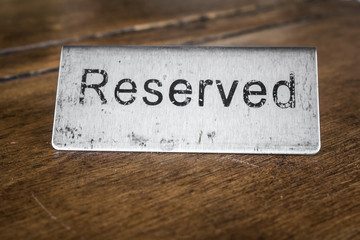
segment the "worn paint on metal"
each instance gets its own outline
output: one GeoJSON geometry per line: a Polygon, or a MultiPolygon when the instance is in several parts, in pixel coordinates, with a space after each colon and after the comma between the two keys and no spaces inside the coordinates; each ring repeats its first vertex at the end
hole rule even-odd
{"type": "Polygon", "coordinates": [[[52,143],[55,149],[63,150],[184,152],[235,153],[315,154],[320,150],[320,132],[316,48],[264,48],[204,47],[82,46],[65,46],[62,50],[55,111],[52,143]]]}

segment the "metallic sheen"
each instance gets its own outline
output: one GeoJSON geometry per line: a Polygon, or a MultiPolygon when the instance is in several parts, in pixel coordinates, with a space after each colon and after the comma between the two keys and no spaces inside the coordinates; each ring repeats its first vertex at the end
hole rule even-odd
{"type": "Polygon", "coordinates": [[[294,154],[316,154],[320,148],[320,134],[317,57],[315,48],[292,48],[180,47],[108,46],[66,46],[62,49],[54,119],[52,145],[55,149],[64,150],[119,151],[229,153],[294,154]]]}

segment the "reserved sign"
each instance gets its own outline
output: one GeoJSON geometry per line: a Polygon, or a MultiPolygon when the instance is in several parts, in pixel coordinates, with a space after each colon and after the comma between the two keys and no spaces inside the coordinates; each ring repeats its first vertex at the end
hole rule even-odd
{"type": "Polygon", "coordinates": [[[305,154],[316,154],[320,148],[320,130],[316,48],[246,48],[224,47],[173,47],[67,46],[62,49],[54,120],[52,144],[55,149],[66,150],[184,152],[305,154]]]}

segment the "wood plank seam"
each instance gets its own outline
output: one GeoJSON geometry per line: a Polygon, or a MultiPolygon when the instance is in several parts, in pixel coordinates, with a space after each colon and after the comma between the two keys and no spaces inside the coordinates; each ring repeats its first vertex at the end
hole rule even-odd
{"type": "Polygon", "coordinates": [[[287,26],[292,24],[296,24],[311,21],[320,19],[323,16],[317,15],[313,15],[315,16],[308,17],[298,18],[288,21],[281,22],[269,24],[249,29],[239,31],[235,31],[221,34],[208,37],[200,38],[184,42],[183,45],[195,45],[202,44],[213,41],[226,39],[229,38],[248,34],[269,30],[276,28],[287,26]]]}
{"type": "Polygon", "coordinates": [[[2,77],[0,79],[0,83],[3,82],[5,82],[13,80],[20,79],[37,76],[44,74],[53,72],[57,72],[58,71],[58,67],[52,67],[54,68],[50,68],[37,70],[32,71],[19,74],[15,75],[13,75],[2,77]]]}
{"type": "MultiPolygon", "coordinates": [[[[315,16],[299,18],[289,21],[280,22],[271,24],[264,25],[262,26],[244,30],[231,32],[213,36],[195,39],[190,41],[183,42],[179,45],[195,45],[202,44],[213,41],[220,40],[243,35],[269,30],[286,26],[294,24],[297,24],[305,22],[317,20],[322,17],[319,15],[313,15],[315,16]]],[[[58,67],[36,70],[20,74],[7,76],[3,77],[0,77],[0,83],[18,79],[32,77],[44,74],[58,71],[58,67]]]]}
{"type": "MultiPolygon", "coordinates": [[[[289,3],[283,2],[282,3],[268,4],[262,7],[255,5],[246,5],[241,7],[218,11],[212,11],[202,14],[194,14],[183,17],[182,18],[165,20],[156,22],[146,23],[140,24],[118,29],[108,32],[97,33],[90,35],[80,37],[76,37],[67,39],[60,39],[42,42],[26,45],[1,49],[0,50],[0,55],[5,55],[22,51],[31,50],[35,49],[48,47],[53,46],[59,46],[77,42],[101,38],[111,36],[124,34],[128,33],[144,31],[157,29],[170,27],[174,27],[191,23],[205,21],[214,20],[218,19],[225,18],[247,14],[257,14],[265,11],[269,11],[275,8],[280,6],[289,5],[289,3]]],[[[299,1],[302,2],[306,2],[310,0],[299,1]]]]}

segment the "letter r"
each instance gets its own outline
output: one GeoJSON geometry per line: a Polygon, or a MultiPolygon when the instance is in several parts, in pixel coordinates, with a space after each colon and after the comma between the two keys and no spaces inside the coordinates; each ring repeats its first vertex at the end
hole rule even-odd
{"type": "Polygon", "coordinates": [[[84,104],[85,90],[87,88],[92,88],[96,91],[100,98],[102,102],[102,104],[106,104],[107,102],[102,91],[101,92],[100,87],[103,87],[108,81],[108,76],[106,72],[107,71],[96,69],[84,69],[82,77],[81,86],[80,96],[79,101],[80,104],[84,104]],[[97,84],[86,84],[87,78],[87,74],[89,73],[95,73],[100,74],[103,76],[103,80],[101,83],[97,84]]]}

